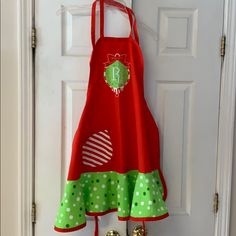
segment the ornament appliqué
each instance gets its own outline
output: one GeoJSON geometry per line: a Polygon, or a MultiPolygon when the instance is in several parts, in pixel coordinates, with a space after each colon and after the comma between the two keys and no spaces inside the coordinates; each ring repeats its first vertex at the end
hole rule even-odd
{"type": "Polygon", "coordinates": [[[130,78],[130,63],[127,62],[127,55],[125,54],[120,55],[119,53],[114,54],[116,55],[110,54],[108,54],[107,57],[108,60],[105,64],[104,77],[105,81],[112,90],[116,95],[117,96],[119,96],[120,92],[123,91],[124,88],[127,84],[130,78]]]}

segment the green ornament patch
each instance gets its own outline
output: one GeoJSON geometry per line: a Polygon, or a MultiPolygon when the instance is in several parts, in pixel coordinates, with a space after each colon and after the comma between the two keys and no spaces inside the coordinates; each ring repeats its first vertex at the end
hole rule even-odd
{"type": "Polygon", "coordinates": [[[116,95],[120,95],[118,94],[123,90],[125,85],[127,84],[130,77],[130,74],[128,66],[124,65],[121,61],[117,60],[115,61],[106,67],[104,73],[105,81],[116,95]]]}

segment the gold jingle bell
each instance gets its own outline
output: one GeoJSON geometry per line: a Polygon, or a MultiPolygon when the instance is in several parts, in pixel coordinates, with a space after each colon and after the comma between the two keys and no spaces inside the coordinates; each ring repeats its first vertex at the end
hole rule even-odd
{"type": "Polygon", "coordinates": [[[117,231],[113,230],[109,231],[108,231],[105,236],[120,236],[120,235],[117,231]]]}
{"type": "Polygon", "coordinates": [[[139,225],[137,226],[133,229],[132,236],[144,236],[145,235],[145,231],[143,227],[144,226],[139,225]]]}

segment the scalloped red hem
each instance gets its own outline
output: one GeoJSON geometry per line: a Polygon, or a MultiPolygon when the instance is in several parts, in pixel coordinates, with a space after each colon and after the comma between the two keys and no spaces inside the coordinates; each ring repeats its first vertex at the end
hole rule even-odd
{"type": "MultiPolygon", "coordinates": [[[[121,221],[129,221],[127,220],[136,221],[152,221],[161,220],[168,217],[169,215],[169,213],[167,213],[165,214],[160,216],[154,217],[145,217],[141,218],[129,216],[127,217],[122,217],[118,216],[118,219],[121,221]]],[[[118,209],[116,208],[112,209],[111,209],[104,212],[96,212],[98,213],[90,212],[86,212],[86,215],[91,216],[102,216],[109,213],[113,212],[117,212],[118,209]]]]}
{"type": "Polygon", "coordinates": [[[127,221],[129,220],[137,222],[142,221],[154,221],[161,220],[168,217],[169,215],[169,213],[167,213],[165,214],[160,216],[154,217],[148,217],[138,218],[130,216],[126,217],[119,217],[118,215],[118,219],[121,221],[127,221]]]}
{"type": "MultiPolygon", "coordinates": [[[[118,215],[118,220],[123,221],[127,221],[129,220],[137,222],[142,221],[154,221],[161,220],[168,217],[169,215],[169,213],[167,213],[165,214],[160,216],[154,217],[148,217],[138,218],[130,216],[126,217],[119,217],[118,215]]],[[[58,232],[64,233],[71,232],[84,228],[86,225],[86,223],[83,224],[73,228],[65,229],[59,228],[55,226],[54,225],[54,230],[58,232]]],[[[106,210],[108,211],[93,213],[95,212],[86,212],[86,215],[91,216],[102,216],[112,212],[116,212],[117,210],[117,208],[113,208],[115,209],[106,210]]]]}
{"type": "Polygon", "coordinates": [[[54,226],[54,230],[61,233],[66,233],[76,231],[81,229],[85,227],[86,225],[86,223],[83,224],[73,228],[66,229],[62,228],[57,228],[59,227],[54,226]]]}

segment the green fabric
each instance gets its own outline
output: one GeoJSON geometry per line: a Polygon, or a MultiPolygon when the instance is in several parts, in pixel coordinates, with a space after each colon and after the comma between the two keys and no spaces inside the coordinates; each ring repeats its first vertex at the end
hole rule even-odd
{"type": "Polygon", "coordinates": [[[149,217],[156,217],[164,215],[168,212],[167,208],[163,199],[163,188],[158,171],[154,171],[149,173],[140,173],[137,171],[132,171],[122,174],[112,171],[110,172],[94,172],[82,174],[79,180],[75,181],[68,181],[64,193],[60,208],[57,216],[55,225],[57,228],[68,229],[84,224],[86,222],[85,213],[88,212],[96,213],[103,212],[113,209],[118,209],[118,217],[126,217],[131,216],[136,218],[149,217]]]}
{"type": "Polygon", "coordinates": [[[108,83],[111,88],[116,89],[123,88],[127,82],[129,78],[129,71],[127,67],[122,63],[118,60],[117,60],[114,62],[105,69],[104,75],[106,79],[106,83],[108,83]]]}

